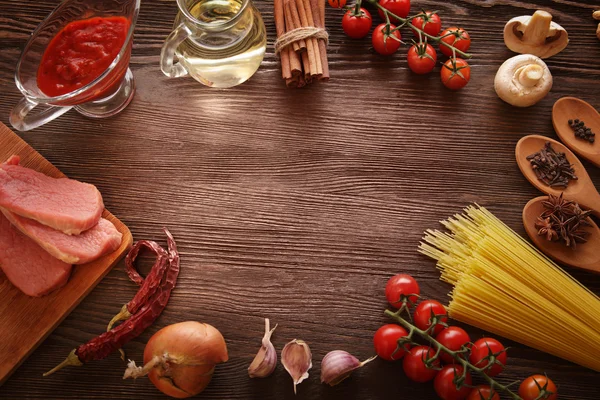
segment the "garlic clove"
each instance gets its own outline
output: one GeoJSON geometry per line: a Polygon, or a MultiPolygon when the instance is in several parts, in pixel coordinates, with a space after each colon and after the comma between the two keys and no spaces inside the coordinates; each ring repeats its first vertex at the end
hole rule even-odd
{"type": "Polygon", "coordinates": [[[348,352],[340,350],[335,350],[326,354],[321,363],[321,382],[334,386],[338,384],[350,376],[353,371],[374,360],[378,356],[374,356],[362,362],[348,352]]]}
{"type": "Polygon", "coordinates": [[[262,345],[248,369],[249,378],[262,378],[270,376],[275,370],[277,362],[277,353],[270,339],[274,331],[277,327],[277,325],[272,329],[270,329],[270,322],[268,318],[265,318],[265,333],[262,340],[262,345]]]}
{"type": "Polygon", "coordinates": [[[296,393],[296,386],[309,376],[308,371],[312,366],[312,355],[309,347],[307,343],[301,340],[294,339],[283,347],[281,355],[281,362],[286,370],[292,378],[294,383],[294,393],[296,393]]]}

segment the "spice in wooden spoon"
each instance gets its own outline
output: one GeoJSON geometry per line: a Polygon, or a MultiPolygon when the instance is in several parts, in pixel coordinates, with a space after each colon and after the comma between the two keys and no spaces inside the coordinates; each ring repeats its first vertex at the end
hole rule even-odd
{"type": "Polygon", "coordinates": [[[587,242],[578,246],[575,250],[557,241],[548,241],[546,237],[539,234],[540,229],[535,226],[537,219],[546,209],[543,203],[549,200],[546,196],[541,196],[533,199],[524,207],[522,216],[525,229],[529,237],[535,246],[542,252],[554,260],[563,264],[581,269],[588,270],[596,273],[600,273],[600,253],[598,250],[600,247],[600,230],[596,224],[588,217],[586,220],[590,225],[585,228],[588,233],[587,242]]]}
{"type": "Polygon", "coordinates": [[[588,139],[595,138],[591,133],[600,133],[600,113],[590,104],[580,99],[573,97],[564,97],[555,102],[552,112],[552,120],[555,132],[563,143],[573,151],[597,166],[600,166],[600,140],[592,141],[588,139]],[[575,131],[583,127],[583,139],[574,135],[573,127],[569,125],[569,120],[572,120],[573,124],[577,124],[578,119],[579,123],[575,131]],[[585,128],[579,124],[584,121],[585,128]]]}
{"type": "Polygon", "coordinates": [[[518,141],[515,151],[516,160],[519,168],[525,177],[532,185],[545,194],[552,194],[558,197],[563,191],[565,197],[578,203],[584,208],[591,210],[594,215],[600,217],[600,196],[581,161],[566,147],[561,143],[543,136],[537,135],[528,135],[518,141]],[[552,187],[539,180],[531,166],[531,164],[527,157],[544,146],[546,142],[550,142],[554,151],[563,153],[576,172],[578,180],[571,180],[566,188],[552,187]]]}

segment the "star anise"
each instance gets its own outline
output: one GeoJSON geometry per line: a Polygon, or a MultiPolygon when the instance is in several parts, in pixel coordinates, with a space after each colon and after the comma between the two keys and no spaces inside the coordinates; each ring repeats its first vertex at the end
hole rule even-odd
{"type": "Polygon", "coordinates": [[[581,226],[591,226],[591,224],[588,220],[588,218],[591,214],[592,210],[583,211],[577,203],[574,203],[572,209],[573,216],[575,217],[578,224],[576,225],[581,226]]]}
{"type": "Polygon", "coordinates": [[[550,241],[554,241],[558,240],[558,233],[553,229],[553,224],[550,220],[550,218],[546,218],[538,217],[538,219],[534,226],[538,229],[538,235],[542,236],[546,236],[546,240],[550,241]]]}
{"type": "Polygon", "coordinates": [[[563,192],[559,196],[555,196],[549,193],[548,199],[542,203],[546,209],[542,215],[545,219],[553,214],[561,214],[565,216],[573,216],[573,205],[576,204],[572,201],[567,200],[563,198],[563,192]]]}
{"type": "Polygon", "coordinates": [[[585,211],[575,202],[564,199],[562,192],[560,196],[549,195],[548,199],[542,202],[545,209],[543,213],[539,216],[535,225],[538,230],[538,235],[544,235],[548,241],[555,241],[560,240],[568,247],[575,249],[577,244],[587,242],[589,233],[584,228],[591,225],[588,219],[592,211],[585,211]]]}

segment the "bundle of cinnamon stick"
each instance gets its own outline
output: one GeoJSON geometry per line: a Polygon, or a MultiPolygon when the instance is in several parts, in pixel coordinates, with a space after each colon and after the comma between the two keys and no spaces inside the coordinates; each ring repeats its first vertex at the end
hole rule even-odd
{"type": "MultiPolygon", "coordinates": [[[[299,39],[279,50],[282,70],[282,76],[286,83],[287,87],[302,87],[309,83],[316,81],[326,81],[330,78],[326,50],[326,39],[319,35],[299,39]]],[[[290,37],[299,36],[306,36],[306,32],[317,31],[325,31],[325,0],[274,0],[274,12],[277,35],[278,39],[285,34],[294,31],[290,37]]]]}

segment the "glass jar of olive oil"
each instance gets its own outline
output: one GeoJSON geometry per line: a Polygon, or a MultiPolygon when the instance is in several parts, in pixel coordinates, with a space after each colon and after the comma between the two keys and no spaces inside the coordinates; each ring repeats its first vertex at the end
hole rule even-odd
{"type": "Polygon", "coordinates": [[[262,62],[266,48],[266,30],[261,16],[250,0],[177,0],[179,12],[175,20],[174,29],[165,41],[161,53],[161,69],[168,77],[179,77],[189,75],[206,86],[221,88],[233,87],[246,81],[254,74],[262,62]]]}

